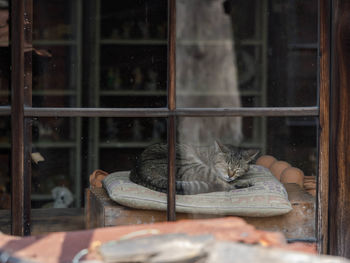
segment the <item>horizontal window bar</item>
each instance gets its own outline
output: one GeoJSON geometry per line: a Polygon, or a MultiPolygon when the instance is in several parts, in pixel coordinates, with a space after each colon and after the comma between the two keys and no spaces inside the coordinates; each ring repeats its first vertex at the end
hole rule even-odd
{"type": "Polygon", "coordinates": [[[273,108],[265,107],[243,108],[178,108],[172,111],[166,108],[132,108],[128,109],[124,108],[38,108],[26,107],[24,111],[25,117],[165,117],[169,116],[204,117],[215,117],[244,116],[248,117],[261,116],[274,116],[278,117],[289,116],[319,116],[319,107],[283,107],[273,108]]]}
{"type": "Polygon", "coordinates": [[[245,116],[249,117],[260,116],[306,116],[319,116],[319,107],[278,107],[274,108],[268,107],[248,107],[246,108],[176,108],[175,112],[177,116],[200,117],[212,117],[235,116],[245,116]]]}
{"type": "Polygon", "coordinates": [[[169,115],[169,110],[166,108],[132,108],[128,109],[122,108],[32,108],[26,107],[24,113],[26,117],[165,117],[169,115]]]}

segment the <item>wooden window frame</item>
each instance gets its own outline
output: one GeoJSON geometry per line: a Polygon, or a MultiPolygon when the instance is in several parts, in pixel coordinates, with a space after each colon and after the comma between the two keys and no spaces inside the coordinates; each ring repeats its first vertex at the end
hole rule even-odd
{"type": "Polygon", "coordinates": [[[11,64],[12,68],[11,75],[11,106],[0,107],[0,116],[11,116],[12,152],[11,164],[12,180],[12,235],[30,235],[30,212],[31,208],[30,199],[31,177],[30,166],[31,128],[30,121],[33,117],[166,117],[168,121],[168,133],[169,155],[168,169],[169,173],[167,218],[171,221],[176,220],[175,207],[175,150],[176,118],[180,116],[210,117],[231,116],[313,116],[319,119],[318,139],[319,159],[318,172],[316,233],[318,252],[346,256],[350,256],[348,249],[350,245],[350,231],[345,231],[350,220],[350,202],[345,198],[350,195],[350,163],[349,159],[350,137],[349,127],[350,123],[350,93],[347,78],[350,74],[350,66],[346,67],[348,62],[343,58],[347,56],[344,34],[350,31],[344,22],[350,13],[350,6],[343,0],[319,0],[319,86],[319,105],[315,107],[215,108],[176,108],[175,78],[176,62],[176,42],[175,38],[176,26],[176,0],[168,0],[169,33],[168,38],[168,108],[138,108],[134,109],[116,108],[36,108],[31,106],[31,68],[25,68],[31,60],[31,55],[26,53],[32,42],[32,0],[11,0],[11,51],[12,57],[11,64]]]}

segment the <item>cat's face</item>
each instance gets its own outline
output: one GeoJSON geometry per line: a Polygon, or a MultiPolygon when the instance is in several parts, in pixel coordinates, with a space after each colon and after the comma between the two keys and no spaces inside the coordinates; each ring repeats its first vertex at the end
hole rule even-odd
{"type": "Polygon", "coordinates": [[[248,172],[250,163],[255,157],[258,153],[258,151],[252,150],[239,150],[236,148],[220,144],[216,142],[216,148],[218,155],[215,165],[216,168],[219,172],[219,176],[226,181],[230,182],[242,176],[248,172]]]}

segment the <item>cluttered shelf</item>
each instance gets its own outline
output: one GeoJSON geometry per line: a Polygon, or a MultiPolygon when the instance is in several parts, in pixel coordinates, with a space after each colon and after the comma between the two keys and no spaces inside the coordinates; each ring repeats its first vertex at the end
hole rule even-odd
{"type": "MultiPolygon", "coordinates": [[[[177,45],[221,45],[234,44],[238,46],[255,46],[262,45],[263,41],[256,39],[246,39],[238,41],[235,44],[232,39],[210,40],[192,40],[181,40],[177,41],[177,45]]],[[[145,38],[135,39],[127,39],[109,38],[105,38],[100,40],[100,45],[167,45],[168,41],[164,39],[149,39],[145,38]]]]}
{"type": "Polygon", "coordinates": [[[33,40],[33,46],[66,46],[77,45],[78,42],[76,40],[58,39],[52,39],[54,40],[48,39],[41,39],[39,40],[33,40]]]}

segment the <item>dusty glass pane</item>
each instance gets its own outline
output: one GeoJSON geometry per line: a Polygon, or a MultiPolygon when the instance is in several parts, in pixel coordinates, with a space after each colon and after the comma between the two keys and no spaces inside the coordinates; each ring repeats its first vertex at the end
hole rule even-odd
{"type": "Polygon", "coordinates": [[[305,106],[313,106],[317,104],[317,1],[263,1],[251,0],[247,1],[191,0],[179,0],[175,2],[177,7],[176,18],[176,83],[177,107],[216,107],[305,106]]]}
{"type": "Polygon", "coordinates": [[[147,146],[159,143],[165,143],[166,141],[167,128],[166,119],[161,118],[132,118],[134,119],[126,118],[101,118],[100,121],[99,148],[99,168],[108,171],[125,171],[133,168],[135,159],[147,146]]]}
{"type": "Polygon", "coordinates": [[[100,12],[96,15],[100,16],[100,24],[96,19],[96,25],[100,31],[100,35],[95,35],[99,62],[93,69],[96,73],[96,87],[93,87],[96,95],[96,105],[103,107],[166,107],[167,61],[167,1],[157,0],[127,1],[110,1],[104,0],[100,2],[100,12]]]}
{"type": "Polygon", "coordinates": [[[81,119],[59,118],[34,118],[32,124],[32,138],[33,142],[32,151],[36,157],[32,167],[32,208],[58,208],[81,207],[83,189],[81,177],[81,164],[80,155],[82,148],[82,132],[81,119]],[[58,195],[59,190],[63,193],[62,197],[58,195]]]}
{"type": "Polygon", "coordinates": [[[167,101],[166,97],[167,75],[167,1],[160,0],[118,1],[103,0],[75,1],[63,0],[47,1],[39,0],[34,2],[33,43],[35,54],[33,58],[33,106],[42,107],[165,107],[167,101]]]}
{"type": "Polygon", "coordinates": [[[11,169],[10,158],[11,154],[10,141],[11,136],[10,132],[11,132],[10,118],[6,118],[2,117],[0,120],[0,211],[2,222],[0,225],[0,231],[9,235],[11,231],[10,217],[11,211],[11,169]]]}
{"type": "Polygon", "coordinates": [[[79,99],[82,95],[77,93],[82,91],[76,84],[80,81],[77,74],[78,66],[76,49],[73,47],[55,46],[42,46],[39,48],[50,50],[50,57],[38,57],[38,60],[34,60],[33,71],[33,81],[32,85],[33,93],[33,106],[38,107],[78,107],[80,103],[79,99]]]}
{"type": "MultiPolygon", "coordinates": [[[[167,140],[166,119],[162,118],[33,118],[32,123],[33,143],[32,150],[35,154],[32,163],[32,199],[33,217],[44,215],[47,216],[39,222],[33,219],[32,234],[38,234],[46,232],[85,229],[84,214],[84,209],[100,209],[96,207],[86,207],[92,195],[108,197],[105,188],[101,188],[102,179],[108,174],[116,172],[122,172],[117,176],[122,176],[125,180],[129,180],[130,171],[137,168],[139,158],[141,154],[147,147],[158,143],[165,144],[167,140]],[[87,187],[91,190],[90,194],[85,194],[87,187]]],[[[143,223],[141,214],[143,210],[139,210],[135,213],[122,215],[111,220],[116,224],[149,223],[155,218],[150,215],[143,223]]],[[[88,222],[88,227],[101,227],[106,226],[98,213],[91,213],[88,222]]],[[[158,221],[166,220],[166,212],[159,212],[158,221]]],[[[115,209],[124,209],[124,207],[117,204],[115,209]]],[[[138,195],[138,190],[134,193],[138,195]]]]}
{"type": "Polygon", "coordinates": [[[192,218],[215,217],[230,215],[242,216],[259,229],[282,231],[289,239],[302,238],[315,238],[315,205],[317,166],[317,119],[310,117],[258,117],[230,118],[212,117],[198,118],[178,118],[177,161],[176,165],[177,177],[177,193],[186,195],[177,198],[180,212],[188,212],[192,218]],[[241,122],[239,141],[237,136],[238,130],[225,130],[230,126],[241,122]],[[191,207],[192,213],[187,208],[191,207]],[[193,134],[189,135],[189,129],[193,134]]]}
{"type": "Polygon", "coordinates": [[[32,81],[33,107],[80,107],[82,94],[81,80],[82,76],[82,63],[81,59],[83,46],[82,47],[81,20],[82,6],[79,1],[58,0],[48,1],[39,0],[33,2],[33,45],[34,49],[32,65],[32,81]]]}

